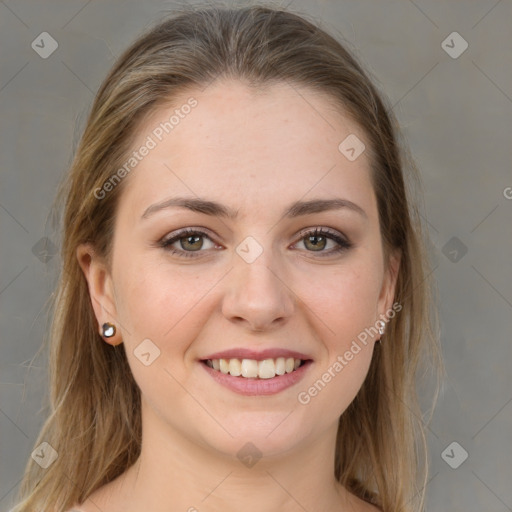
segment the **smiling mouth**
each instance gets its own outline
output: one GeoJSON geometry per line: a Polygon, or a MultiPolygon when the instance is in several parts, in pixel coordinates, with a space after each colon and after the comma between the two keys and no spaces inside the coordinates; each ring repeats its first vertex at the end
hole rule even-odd
{"type": "Polygon", "coordinates": [[[232,376],[251,379],[268,379],[294,372],[309,361],[295,358],[278,357],[260,360],[248,359],[239,359],[235,358],[229,359],[210,359],[202,360],[201,362],[212,369],[224,374],[228,374],[232,376]]]}

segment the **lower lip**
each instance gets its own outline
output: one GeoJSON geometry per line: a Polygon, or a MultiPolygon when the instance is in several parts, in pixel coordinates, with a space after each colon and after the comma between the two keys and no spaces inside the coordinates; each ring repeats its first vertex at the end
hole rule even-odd
{"type": "Polygon", "coordinates": [[[267,379],[238,377],[232,376],[213,369],[202,362],[199,363],[208,373],[212,378],[222,385],[239,394],[248,396],[263,395],[272,395],[280,392],[292,386],[300,381],[308,370],[311,365],[312,361],[308,361],[293,372],[267,379]]]}

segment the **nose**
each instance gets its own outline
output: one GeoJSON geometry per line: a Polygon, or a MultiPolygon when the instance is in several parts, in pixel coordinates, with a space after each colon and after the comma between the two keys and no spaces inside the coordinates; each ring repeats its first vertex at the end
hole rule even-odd
{"type": "Polygon", "coordinates": [[[295,309],[295,296],[283,272],[278,270],[275,264],[265,251],[254,262],[248,263],[235,255],[235,267],[229,274],[229,280],[226,284],[227,291],[223,299],[222,312],[225,317],[232,322],[242,325],[253,331],[267,331],[283,324],[292,316],[295,309]]]}

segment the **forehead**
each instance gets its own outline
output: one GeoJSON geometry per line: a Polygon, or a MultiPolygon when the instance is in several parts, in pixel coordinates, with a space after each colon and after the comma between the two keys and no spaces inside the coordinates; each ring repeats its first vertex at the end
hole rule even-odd
{"type": "Polygon", "coordinates": [[[364,141],[365,135],[355,122],[336,107],[333,100],[307,88],[281,83],[255,89],[236,81],[221,81],[210,85],[205,89],[190,89],[172,99],[172,104],[165,104],[158,108],[139,125],[133,147],[135,151],[144,145],[151,146],[127,178],[121,202],[129,202],[131,210],[143,211],[150,203],[172,196],[187,195],[206,197],[221,201],[243,213],[248,208],[268,209],[269,204],[286,203],[309,196],[336,197],[342,195],[361,204],[363,208],[371,210],[372,190],[370,175],[369,158],[365,152],[354,161],[349,161],[338,148],[342,141],[353,134],[364,141]]]}

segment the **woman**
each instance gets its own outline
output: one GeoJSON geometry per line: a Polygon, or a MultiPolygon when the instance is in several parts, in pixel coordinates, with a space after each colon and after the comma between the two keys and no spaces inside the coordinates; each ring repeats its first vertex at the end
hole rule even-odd
{"type": "Polygon", "coordinates": [[[65,511],[292,510],[421,511],[426,470],[424,427],[416,400],[415,377],[419,362],[435,368],[439,361],[423,233],[413,189],[415,172],[400,152],[394,119],[365,73],[341,44],[301,16],[258,5],[239,9],[204,8],[178,13],[152,29],[123,54],[100,88],[69,174],[59,194],[65,199],[61,274],[51,337],[51,413],[34,447],[48,463],[29,462],[17,510],[65,511]]]}

